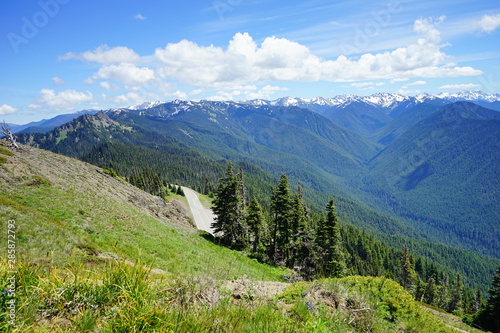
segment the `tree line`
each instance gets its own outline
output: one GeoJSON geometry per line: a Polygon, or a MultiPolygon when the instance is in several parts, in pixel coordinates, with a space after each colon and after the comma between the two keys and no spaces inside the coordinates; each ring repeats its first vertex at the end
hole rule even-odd
{"type": "Polygon", "coordinates": [[[295,192],[292,192],[287,176],[282,174],[277,184],[271,188],[268,202],[261,202],[255,197],[248,198],[242,167],[236,173],[233,166],[230,162],[224,177],[220,179],[214,193],[213,210],[216,217],[212,227],[220,244],[244,252],[262,262],[284,266],[293,270],[303,279],[311,279],[325,277],[340,277],[354,274],[390,277],[397,281],[418,300],[460,315],[468,315],[469,322],[473,322],[474,314],[484,308],[486,304],[480,289],[474,290],[464,285],[462,275],[442,271],[434,263],[413,255],[409,246],[405,244],[402,249],[391,248],[377,240],[372,236],[349,225],[341,224],[337,216],[334,199],[330,197],[323,212],[314,212],[306,205],[300,184],[295,192]]]}
{"type": "Polygon", "coordinates": [[[221,178],[214,194],[213,209],[216,217],[212,226],[221,243],[231,248],[248,251],[251,256],[264,262],[282,265],[296,271],[301,275],[309,278],[323,276],[342,276],[346,274],[345,256],[341,243],[340,229],[332,198],[326,208],[326,214],[313,214],[305,205],[300,184],[295,195],[291,193],[287,176],[282,174],[278,184],[272,191],[269,209],[264,209],[262,204],[254,197],[247,201],[242,167],[237,174],[229,163],[225,178],[221,178]]]}

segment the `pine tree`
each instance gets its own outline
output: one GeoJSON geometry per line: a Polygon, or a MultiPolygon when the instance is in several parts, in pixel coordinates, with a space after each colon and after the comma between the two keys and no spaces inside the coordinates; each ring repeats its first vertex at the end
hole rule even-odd
{"type": "Polygon", "coordinates": [[[331,198],[326,207],[327,211],[326,221],[323,223],[321,232],[325,253],[325,272],[328,276],[337,277],[344,276],[346,267],[345,260],[345,256],[342,249],[340,230],[336,213],[336,209],[333,198],[331,198]]]}
{"type": "Polygon", "coordinates": [[[296,262],[301,260],[306,256],[308,251],[304,247],[303,242],[309,240],[305,236],[308,223],[308,212],[303,200],[302,188],[299,183],[297,192],[292,201],[292,207],[290,227],[291,241],[291,250],[289,259],[285,266],[293,268],[296,262]]]}
{"type": "Polygon", "coordinates": [[[232,164],[229,162],[225,178],[220,179],[213,203],[213,211],[216,216],[212,227],[215,233],[220,233],[222,241],[233,248],[238,248],[243,246],[246,240],[245,229],[243,224],[244,214],[244,208],[243,199],[241,195],[242,178],[234,174],[232,164]]]}
{"type": "Polygon", "coordinates": [[[249,229],[249,242],[251,245],[251,252],[255,254],[261,253],[263,249],[262,242],[262,237],[264,225],[264,217],[261,205],[259,203],[256,198],[253,198],[249,206],[247,211],[246,222],[249,229]]]}
{"type": "Polygon", "coordinates": [[[411,292],[413,288],[415,280],[416,273],[415,273],[413,256],[409,252],[407,244],[405,243],[401,252],[400,261],[401,268],[402,272],[402,284],[405,289],[411,292]]]}
{"type": "Polygon", "coordinates": [[[450,288],[450,300],[448,306],[447,311],[452,312],[456,312],[460,313],[463,309],[463,298],[464,288],[461,276],[460,274],[457,274],[456,279],[451,283],[450,288]]]}
{"type": "Polygon", "coordinates": [[[290,196],[289,183],[286,175],[282,174],[277,187],[273,191],[271,199],[272,227],[272,232],[270,250],[270,259],[276,262],[286,263],[289,258],[290,252],[291,228],[291,222],[292,202],[290,196]]]}
{"type": "Polygon", "coordinates": [[[491,330],[492,332],[499,333],[500,331],[500,266],[499,266],[493,279],[491,288],[489,290],[490,297],[484,307],[477,314],[473,324],[477,325],[484,330],[491,330]]]}

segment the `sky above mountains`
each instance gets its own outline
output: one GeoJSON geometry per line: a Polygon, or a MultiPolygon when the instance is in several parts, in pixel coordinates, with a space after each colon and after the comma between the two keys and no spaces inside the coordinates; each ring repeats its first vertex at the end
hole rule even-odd
{"type": "Polygon", "coordinates": [[[239,100],[260,98],[273,99],[283,96],[313,97],[346,94],[368,95],[380,91],[408,94],[450,92],[465,90],[480,90],[489,94],[500,93],[500,2],[496,1],[461,0],[457,1],[395,0],[369,2],[357,0],[342,1],[222,0],[197,1],[69,0],[5,0],[0,3],[0,72],[0,119],[13,123],[24,123],[82,109],[119,107],[137,104],[150,100],[192,99],[239,100]]]}

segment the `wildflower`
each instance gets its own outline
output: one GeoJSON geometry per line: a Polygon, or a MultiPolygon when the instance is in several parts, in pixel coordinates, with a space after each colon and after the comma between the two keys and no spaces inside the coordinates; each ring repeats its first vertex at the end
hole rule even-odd
{"type": "Polygon", "coordinates": [[[309,301],[305,304],[307,304],[308,309],[312,311],[313,309],[314,311],[314,306],[311,301],[309,301]]]}
{"type": "Polygon", "coordinates": [[[6,291],[1,294],[2,296],[9,295],[13,292],[9,289],[5,289],[5,290],[6,291]]]}

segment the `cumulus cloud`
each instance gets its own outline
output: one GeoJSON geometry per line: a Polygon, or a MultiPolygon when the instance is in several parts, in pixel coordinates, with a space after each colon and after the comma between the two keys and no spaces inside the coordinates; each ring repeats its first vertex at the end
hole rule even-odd
{"type": "Polygon", "coordinates": [[[1,105],[0,106],[0,115],[5,115],[12,114],[18,111],[17,109],[9,105],[5,104],[1,105]]]}
{"type": "Polygon", "coordinates": [[[131,86],[140,86],[145,84],[155,79],[155,74],[154,70],[147,67],[138,67],[132,64],[128,63],[121,63],[119,64],[115,64],[105,65],[99,69],[99,71],[92,76],[92,79],[98,80],[99,79],[111,79],[124,84],[131,86]]]}
{"type": "Polygon", "coordinates": [[[146,17],[140,13],[137,14],[133,17],[138,20],[142,20],[140,21],[146,20],[146,17]]]}
{"type": "Polygon", "coordinates": [[[60,92],[57,92],[51,89],[41,89],[40,92],[41,96],[38,98],[38,102],[44,106],[45,106],[57,109],[53,111],[64,110],[71,110],[75,109],[78,105],[85,102],[89,102],[93,100],[93,94],[90,92],[85,93],[76,91],[71,89],[60,92]]]}
{"type": "Polygon", "coordinates": [[[120,46],[111,48],[106,45],[102,45],[94,50],[88,51],[82,53],[78,53],[70,52],[66,54],[58,57],[60,60],[64,60],[75,59],[87,62],[94,62],[103,64],[122,63],[122,62],[135,63],[140,60],[140,56],[131,49],[123,46],[120,46]]]}
{"type": "MultiPolygon", "coordinates": [[[[446,44],[442,43],[438,26],[445,18],[441,17],[436,19],[422,18],[414,22],[415,41],[409,45],[385,52],[364,54],[358,57],[347,57],[342,55],[334,59],[325,59],[316,55],[306,46],[288,39],[271,36],[258,43],[247,33],[236,33],[226,47],[200,45],[192,41],[184,40],[156,49],[152,55],[141,57],[128,47],[117,47],[111,48],[105,45],[82,53],[68,53],[60,59],[76,59],[88,62],[100,63],[101,67],[85,81],[90,84],[98,83],[100,87],[110,91],[125,87],[125,91],[116,98],[120,101],[135,103],[138,97],[126,92],[154,91],[160,94],[162,98],[187,95],[177,90],[176,85],[185,85],[192,91],[201,92],[216,91],[211,99],[244,99],[267,98],[281,89],[273,84],[281,82],[353,82],[352,86],[362,90],[379,86],[384,83],[373,83],[382,80],[389,80],[393,83],[414,79],[475,76],[483,74],[480,70],[451,63],[450,58],[444,51],[446,44]]],[[[425,81],[420,80],[408,85],[424,85],[425,81]]]]}
{"type": "Polygon", "coordinates": [[[478,84],[468,83],[470,84],[452,84],[440,86],[438,89],[449,90],[468,90],[480,88],[480,85],[478,84]]]}
{"type": "Polygon", "coordinates": [[[366,53],[357,58],[348,58],[342,55],[334,60],[325,60],[315,55],[305,46],[284,38],[268,37],[259,46],[248,33],[236,33],[226,49],[212,46],[201,46],[186,40],[176,43],[170,43],[164,48],[156,49],[154,56],[162,65],[158,70],[159,75],[163,78],[180,80],[184,83],[199,86],[220,86],[250,82],[283,81],[298,81],[302,82],[321,81],[344,82],[383,79],[397,79],[417,77],[433,78],[438,77],[455,77],[481,75],[481,71],[468,67],[461,67],[448,63],[449,57],[441,50],[447,45],[440,45],[441,37],[436,25],[444,19],[420,19],[414,22],[414,31],[422,36],[414,44],[391,51],[376,54],[366,53]]]}
{"type": "Polygon", "coordinates": [[[100,86],[105,89],[109,91],[114,90],[118,90],[119,88],[118,86],[114,84],[107,81],[103,81],[99,83],[100,86]]]}
{"type": "Polygon", "coordinates": [[[484,15],[479,22],[480,29],[486,32],[490,33],[497,29],[500,25],[500,14],[495,14],[497,15],[484,15]]]}
{"type": "Polygon", "coordinates": [[[121,95],[115,96],[113,100],[116,103],[120,105],[134,105],[139,104],[144,102],[145,100],[140,93],[136,92],[128,92],[128,93],[121,95]]]}

